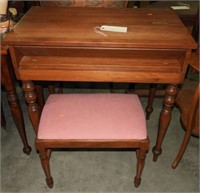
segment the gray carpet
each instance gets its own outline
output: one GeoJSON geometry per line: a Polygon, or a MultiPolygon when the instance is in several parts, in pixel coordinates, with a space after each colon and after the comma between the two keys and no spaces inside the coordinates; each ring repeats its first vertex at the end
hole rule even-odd
{"type": "MultiPolygon", "coordinates": [[[[27,114],[27,109],[22,96],[20,89],[17,90],[20,97],[20,101],[23,109],[26,128],[29,145],[33,148],[29,157],[22,152],[22,145],[8,106],[5,92],[2,92],[2,96],[3,106],[7,122],[7,130],[1,128],[1,192],[103,192],[192,192],[199,192],[199,139],[192,137],[184,156],[177,169],[173,170],[171,164],[180,146],[184,133],[179,121],[179,110],[174,108],[172,119],[163,144],[163,152],[156,163],[152,161],[152,148],[155,144],[157,132],[159,114],[162,106],[162,99],[155,99],[154,110],[150,119],[147,123],[148,133],[151,143],[151,149],[147,155],[146,162],[142,177],[142,182],[139,188],[134,187],[133,182],[136,171],[136,156],[134,151],[127,150],[121,151],[105,151],[101,150],[97,151],[73,151],[69,150],[61,151],[53,151],[50,162],[52,175],[54,179],[54,185],[53,189],[49,189],[46,184],[44,174],[40,164],[39,157],[34,148],[34,133],[27,114]]],[[[147,102],[147,98],[140,98],[145,108],[147,102]]],[[[81,92],[91,92],[91,90],[87,90],[82,89],[81,92]]],[[[94,92],[102,92],[102,90],[92,90],[94,92]]],[[[71,92],[72,90],[67,90],[65,92],[71,92]]],[[[73,91],[77,92],[81,90],[73,90],[73,91]]]]}

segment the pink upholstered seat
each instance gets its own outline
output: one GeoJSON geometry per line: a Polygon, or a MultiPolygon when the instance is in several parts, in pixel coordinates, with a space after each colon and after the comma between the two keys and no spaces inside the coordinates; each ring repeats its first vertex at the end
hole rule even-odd
{"type": "Polygon", "coordinates": [[[100,139],[104,140],[109,139],[147,139],[146,127],[146,123],[144,113],[141,104],[137,95],[119,94],[64,94],[60,95],[58,94],[54,94],[49,96],[42,113],[38,133],[38,139],[95,139],[100,139]]]}

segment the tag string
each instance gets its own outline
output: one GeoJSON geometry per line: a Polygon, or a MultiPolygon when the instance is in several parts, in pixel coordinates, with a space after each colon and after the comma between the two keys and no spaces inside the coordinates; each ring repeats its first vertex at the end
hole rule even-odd
{"type": "Polygon", "coordinates": [[[94,32],[104,36],[105,37],[109,36],[100,30],[102,29],[98,26],[97,26],[93,28],[94,32]]]}

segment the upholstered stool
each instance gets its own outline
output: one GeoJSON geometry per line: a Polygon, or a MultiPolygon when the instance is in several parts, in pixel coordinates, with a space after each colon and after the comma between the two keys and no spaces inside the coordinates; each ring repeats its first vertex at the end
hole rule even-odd
{"type": "Polygon", "coordinates": [[[46,176],[47,185],[51,188],[53,187],[53,180],[50,173],[49,161],[51,148],[135,148],[137,157],[137,172],[134,183],[137,188],[140,185],[141,175],[144,165],[146,154],[149,148],[149,141],[147,136],[145,116],[141,104],[137,95],[119,94],[54,94],[49,96],[43,109],[40,121],[36,142],[36,148],[39,152],[43,169],[46,176]]]}

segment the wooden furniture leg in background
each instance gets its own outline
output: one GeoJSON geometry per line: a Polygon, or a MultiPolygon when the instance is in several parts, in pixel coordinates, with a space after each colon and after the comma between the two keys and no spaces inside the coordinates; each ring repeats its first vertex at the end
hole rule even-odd
{"type": "Polygon", "coordinates": [[[150,116],[153,111],[153,102],[154,100],[157,87],[157,84],[150,84],[149,94],[148,99],[148,104],[146,108],[145,107],[146,113],[146,120],[149,120],[150,116]]]}
{"type": "MultiPolygon", "coordinates": [[[[198,83],[198,81],[191,80],[187,80],[188,84],[189,87],[182,87],[179,92],[176,99],[176,104],[180,111],[180,120],[182,127],[186,130],[178,153],[175,159],[172,164],[172,168],[175,169],[179,164],[184,154],[189,142],[191,135],[198,137],[199,137],[200,133],[199,126],[199,103],[200,87],[200,83],[198,83]]],[[[190,59],[189,65],[193,71],[193,73],[199,74],[199,47],[198,49],[192,52],[190,59]]]]}
{"type": "Polygon", "coordinates": [[[43,90],[43,88],[41,84],[39,83],[38,82],[35,86],[35,91],[38,98],[38,103],[41,109],[42,110],[45,103],[44,95],[43,90]]]}
{"type": "Polygon", "coordinates": [[[1,126],[4,128],[6,128],[6,121],[3,109],[2,104],[1,102],[1,126]]]}
{"type": "MultiPolygon", "coordinates": [[[[41,82],[36,82],[35,87],[35,91],[37,96],[37,100],[41,110],[43,109],[45,102],[43,87],[41,82]]],[[[50,85],[48,85],[48,90],[49,94],[54,94],[56,93],[56,89],[53,82],[50,82],[50,85]]],[[[59,82],[58,94],[62,94],[63,92],[63,82],[59,82]]]]}
{"type": "Polygon", "coordinates": [[[158,132],[157,137],[156,144],[153,148],[153,161],[156,162],[158,157],[162,152],[162,150],[161,146],[166,133],[168,127],[170,122],[172,113],[172,109],[174,105],[177,93],[178,87],[178,85],[172,84],[171,84],[167,86],[165,93],[164,101],[163,102],[163,106],[160,114],[158,132]]]}
{"type": "Polygon", "coordinates": [[[55,86],[53,84],[49,84],[51,85],[48,85],[48,90],[49,94],[55,94],[55,86]]]}
{"type": "MultiPolygon", "coordinates": [[[[199,118],[198,114],[199,115],[197,111],[198,111],[199,105],[199,98],[200,84],[199,84],[196,89],[193,97],[189,101],[191,102],[190,109],[188,109],[188,119],[186,119],[187,121],[183,120],[187,123],[182,125],[186,125],[186,129],[184,137],[182,141],[182,143],[178,153],[175,159],[172,164],[172,168],[175,169],[178,165],[182,158],[184,154],[188,144],[193,131],[196,129],[195,135],[198,136],[199,136],[199,125],[197,119],[199,118]]],[[[181,93],[184,97],[184,90],[183,88],[182,93],[180,91],[179,94],[181,93]]],[[[182,122],[183,118],[181,116],[181,120],[182,122]]],[[[182,107],[180,106],[179,106],[180,108],[182,107]]],[[[192,89],[191,92],[192,94],[192,89]]],[[[180,103],[179,105],[181,105],[180,103]]]]}

